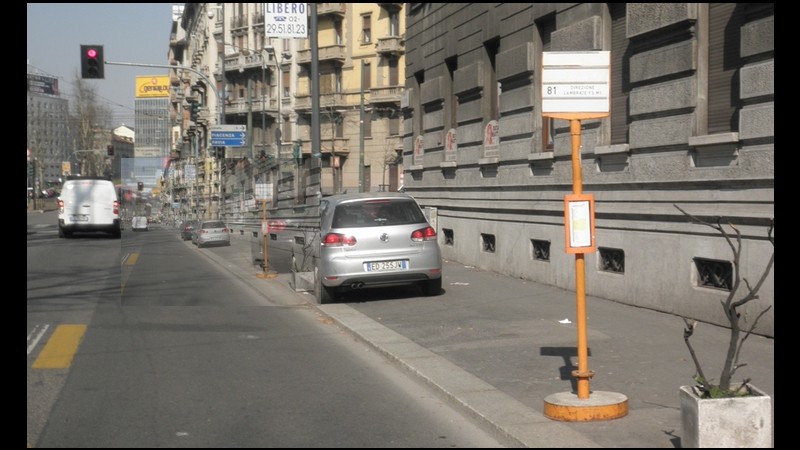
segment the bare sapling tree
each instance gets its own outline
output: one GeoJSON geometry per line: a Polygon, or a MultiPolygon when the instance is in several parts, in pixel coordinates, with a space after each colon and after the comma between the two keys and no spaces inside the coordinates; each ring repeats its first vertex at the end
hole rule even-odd
{"type": "Polygon", "coordinates": [[[75,161],[80,161],[80,170],[82,175],[89,176],[102,176],[110,174],[110,162],[106,161],[105,144],[110,143],[111,118],[112,114],[110,108],[98,102],[96,87],[88,82],[82,79],[76,71],[74,75],[73,112],[70,116],[71,133],[75,138],[73,151],[81,151],[75,154],[75,161]]]}
{"type": "Polygon", "coordinates": [[[385,186],[386,184],[386,176],[390,166],[397,164],[398,155],[396,150],[400,141],[400,139],[396,137],[388,137],[384,140],[384,144],[381,162],[382,171],[382,180],[381,184],[385,186]]]}
{"type": "Polygon", "coordinates": [[[685,211],[676,205],[673,205],[694,223],[709,227],[720,233],[728,245],[733,255],[733,284],[727,297],[720,302],[730,326],[729,342],[718,384],[714,384],[705,374],[690,340],[699,323],[683,317],[685,325],[684,338],[696,369],[695,381],[698,389],[703,397],[717,398],[749,395],[749,377],[741,383],[732,385],[732,379],[737,370],[747,364],[739,362],[740,353],[744,343],[753,332],[760,318],[770,310],[772,305],[767,306],[758,313],[748,328],[742,330],[742,307],[759,298],[758,293],[774,265],[774,217],[770,219],[767,233],[767,237],[773,248],[772,253],[758,281],[753,285],[741,273],[742,238],[740,230],[730,223],[726,225],[734,232],[733,236],[723,225],[722,218],[718,217],[715,223],[707,222],[685,211]]]}

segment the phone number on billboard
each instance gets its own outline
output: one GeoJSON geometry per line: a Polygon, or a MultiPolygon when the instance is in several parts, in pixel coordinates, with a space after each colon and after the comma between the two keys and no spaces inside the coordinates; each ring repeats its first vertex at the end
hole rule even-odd
{"type": "Polygon", "coordinates": [[[282,34],[301,35],[306,35],[306,24],[294,24],[290,23],[288,24],[267,24],[266,35],[282,34]]]}

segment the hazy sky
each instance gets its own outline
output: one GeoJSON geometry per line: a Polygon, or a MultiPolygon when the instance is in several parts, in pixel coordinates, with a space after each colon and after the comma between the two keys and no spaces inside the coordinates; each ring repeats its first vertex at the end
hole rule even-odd
{"type": "MultiPolygon", "coordinates": [[[[105,60],[115,62],[166,65],[172,21],[171,8],[174,3],[27,3],[27,61],[29,70],[36,69],[42,74],[58,78],[61,97],[70,98],[76,76],[80,77],[80,44],[103,45],[105,60]]],[[[105,64],[104,80],[86,80],[96,86],[101,101],[110,107],[114,113],[114,127],[123,123],[134,126],[135,80],[137,76],[156,75],[167,75],[168,69],[111,65],[105,64]]]]}

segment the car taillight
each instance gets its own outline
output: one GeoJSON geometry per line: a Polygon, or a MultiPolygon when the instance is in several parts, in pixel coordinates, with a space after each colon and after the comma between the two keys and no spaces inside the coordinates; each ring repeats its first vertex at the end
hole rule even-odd
{"type": "Polygon", "coordinates": [[[352,246],[356,245],[357,241],[355,237],[337,233],[329,233],[322,238],[321,243],[322,246],[331,247],[348,246],[352,246]]]}
{"type": "MultiPolygon", "coordinates": [[[[113,203],[113,214],[118,215],[119,215],[119,208],[120,204],[118,200],[115,200],[113,203]]],[[[63,202],[60,202],[60,206],[63,207],[63,202]]]]}
{"type": "Polygon", "coordinates": [[[60,199],[58,199],[57,203],[61,214],[62,213],[64,212],[64,201],[60,199]]]}
{"type": "Polygon", "coordinates": [[[412,241],[427,241],[436,239],[436,231],[430,226],[425,228],[416,230],[412,232],[411,237],[412,241]]]}

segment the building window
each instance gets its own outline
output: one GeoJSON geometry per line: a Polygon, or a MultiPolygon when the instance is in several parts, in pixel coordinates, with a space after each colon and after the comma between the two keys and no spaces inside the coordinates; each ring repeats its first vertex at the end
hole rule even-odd
{"type": "Polygon", "coordinates": [[[400,36],[400,22],[399,11],[389,11],[389,36],[400,36]]]}
{"type": "Polygon", "coordinates": [[[741,103],[739,96],[739,71],[742,64],[740,52],[741,38],[741,28],[744,24],[743,9],[740,3],[709,3],[708,64],[708,134],[738,131],[738,114],[741,103]]]}
{"type": "Polygon", "coordinates": [[[366,137],[372,137],[371,131],[372,117],[372,111],[367,111],[369,112],[364,112],[364,121],[363,125],[364,135],[366,137]]]}
{"type": "Polygon", "coordinates": [[[696,284],[700,287],[705,287],[730,291],[733,283],[733,273],[732,264],[727,261],[722,261],[699,258],[694,258],[694,263],[696,270],[696,284]]]}
{"type": "Polygon", "coordinates": [[[542,120],[543,151],[553,151],[554,149],[555,123],[555,119],[551,117],[543,117],[542,120]]]}
{"type": "Polygon", "coordinates": [[[448,78],[447,97],[445,98],[447,119],[446,117],[446,123],[449,123],[450,128],[454,129],[458,127],[457,110],[458,112],[458,98],[454,91],[455,80],[454,77],[455,72],[458,68],[458,64],[457,57],[453,57],[445,60],[445,64],[447,68],[448,78]]]}
{"type": "Polygon", "coordinates": [[[362,18],[362,44],[368,44],[372,42],[371,35],[371,15],[363,15],[362,18]]]}
{"type": "Polygon", "coordinates": [[[626,3],[609,3],[608,5],[611,21],[611,72],[610,125],[611,131],[610,144],[628,144],[629,114],[628,108],[629,100],[630,85],[626,71],[630,71],[627,60],[629,41],[626,35],[626,3]]]}
{"type": "Polygon", "coordinates": [[[336,20],[335,22],[334,20],[335,41],[336,45],[341,45],[343,44],[342,35],[342,23],[340,20],[336,20]]]}
{"type": "MultiPolygon", "coordinates": [[[[551,14],[536,22],[541,52],[547,52],[551,50],[551,36],[556,28],[555,14],[551,14]]],[[[542,152],[546,152],[553,151],[554,147],[555,127],[555,119],[548,117],[542,116],[540,128],[542,139],[542,152]]],[[[538,92],[541,92],[541,74],[539,74],[537,79],[538,81],[538,92]]],[[[539,54],[539,61],[541,61],[541,54],[539,54]]],[[[541,106],[541,100],[539,100],[539,106],[541,106]]]]}
{"type": "Polygon", "coordinates": [[[531,239],[532,259],[540,261],[550,261],[550,242],[542,240],[531,239]]]}
{"type": "Polygon", "coordinates": [[[481,237],[482,249],[484,252],[495,253],[496,245],[495,235],[489,234],[481,233],[481,237]]]}
{"type": "Polygon", "coordinates": [[[598,248],[599,256],[599,269],[600,271],[616,273],[624,273],[625,261],[624,251],[620,249],[602,248],[598,248]]]}
{"type": "Polygon", "coordinates": [[[449,246],[453,246],[454,244],[454,233],[452,229],[443,228],[442,230],[443,234],[443,244],[449,246]]]}
{"type": "Polygon", "coordinates": [[[389,123],[388,126],[388,132],[390,136],[396,136],[400,134],[400,121],[399,117],[393,116],[388,118],[389,123]]]}
{"type": "Polygon", "coordinates": [[[289,71],[282,71],[282,83],[283,97],[286,98],[290,97],[291,93],[291,79],[290,75],[291,75],[289,71]]]}
{"type": "Polygon", "coordinates": [[[366,63],[362,65],[363,70],[362,75],[362,87],[366,90],[371,89],[371,64],[366,64],[366,63]]]}

